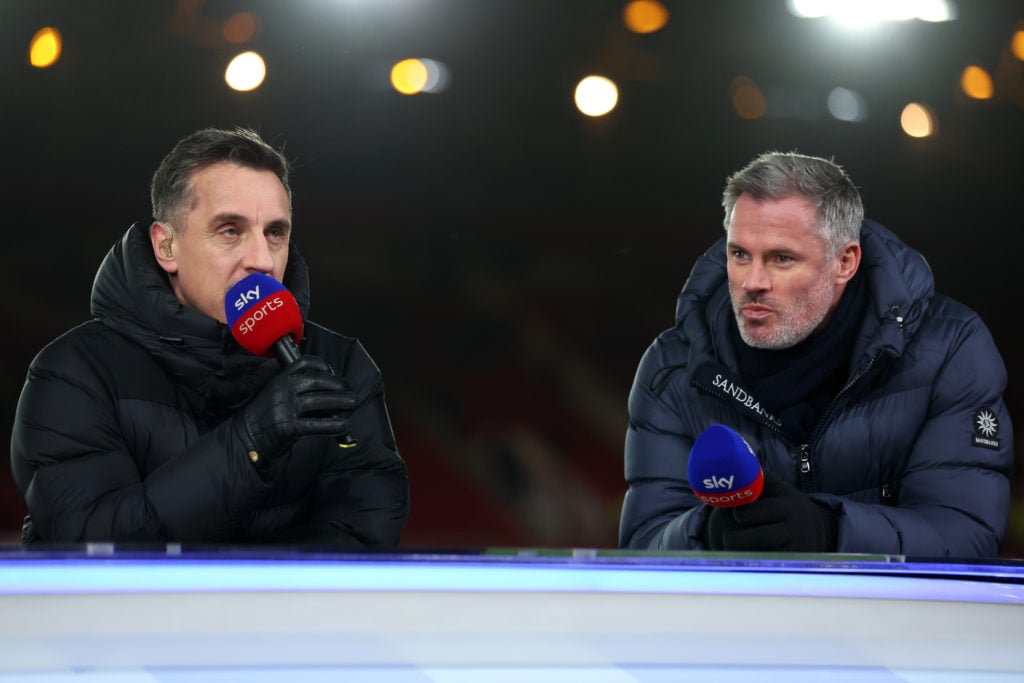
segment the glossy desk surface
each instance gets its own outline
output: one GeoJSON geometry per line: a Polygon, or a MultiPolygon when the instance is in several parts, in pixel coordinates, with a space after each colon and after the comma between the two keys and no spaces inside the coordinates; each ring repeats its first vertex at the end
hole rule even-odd
{"type": "Polygon", "coordinates": [[[164,547],[134,548],[101,544],[28,551],[15,547],[0,552],[0,681],[137,681],[320,680],[411,681],[716,681],[1024,681],[1024,562],[957,562],[886,556],[693,553],[642,553],[587,549],[422,550],[357,554],[316,550],[164,547]]]}

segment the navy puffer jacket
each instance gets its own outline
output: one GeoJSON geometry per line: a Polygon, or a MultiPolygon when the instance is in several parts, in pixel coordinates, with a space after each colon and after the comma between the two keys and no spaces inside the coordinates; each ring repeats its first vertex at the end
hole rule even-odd
{"type": "Polygon", "coordinates": [[[839,513],[838,552],[965,558],[996,556],[1006,534],[1010,502],[1009,479],[1013,462],[1013,429],[1002,396],[1007,380],[1004,364],[987,327],[971,309],[934,291],[933,277],[923,257],[878,223],[863,222],[861,273],[866,276],[870,299],[852,355],[850,377],[806,443],[788,442],[770,410],[744,389],[727,329],[732,310],[728,290],[724,237],[697,261],[679,297],[675,326],[659,335],[641,359],[629,398],[630,422],[625,441],[625,476],[629,486],[621,515],[620,545],[625,548],[660,549],[703,549],[703,525],[708,508],[694,497],[687,478],[687,456],[696,437],[712,423],[724,424],[738,431],[752,447],[764,467],[839,513]]]}
{"type": "MultiPolygon", "coordinates": [[[[33,359],[18,405],[11,443],[12,474],[29,512],[23,527],[23,542],[150,542],[322,544],[352,547],[396,545],[408,514],[408,490],[405,465],[399,457],[386,408],[380,372],[359,342],[307,321],[301,351],[322,357],[359,393],[362,402],[349,421],[358,446],[341,450],[333,438],[301,438],[264,473],[250,463],[241,433],[230,418],[280,369],[276,361],[253,356],[238,346],[226,325],[179,304],[153,257],[146,221],[132,226],[106,256],[94,280],[91,307],[94,318],[56,338],[33,359]]],[[[291,249],[284,283],[295,296],[305,318],[309,304],[308,271],[295,247],[291,249]]]]}

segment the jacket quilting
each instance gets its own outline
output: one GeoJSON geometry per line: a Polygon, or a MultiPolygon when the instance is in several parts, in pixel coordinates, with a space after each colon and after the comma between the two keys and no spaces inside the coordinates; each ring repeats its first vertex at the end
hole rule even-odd
{"type": "MultiPolygon", "coordinates": [[[[360,343],[307,320],[300,350],[323,358],[359,394],[360,404],[349,420],[358,446],[343,450],[329,437],[300,438],[263,473],[249,461],[243,430],[235,415],[280,368],[275,360],[252,356],[234,341],[227,326],[178,303],[151,253],[146,221],[133,225],[103,259],[93,284],[90,308],[94,317],[51,341],[31,362],[16,414],[11,443],[12,473],[29,512],[23,528],[23,542],[68,542],[319,543],[346,546],[392,546],[397,544],[408,513],[406,468],[398,453],[387,412],[380,371],[360,343]]],[[[305,318],[309,305],[308,275],[303,259],[292,245],[284,284],[295,296],[305,318]]]]}
{"type": "Polygon", "coordinates": [[[996,555],[1006,535],[1010,499],[1009,482],[1013,461],[1013,427],[1002,397],[1007,380],[1005,367],[989,330],[971,309],[934,291],[934,279],[924,258],[879,224],[865,220],[861,234],[862,258],[860,268],[868,283],[870,302],[854,344],[849,377],[805,445],[787,441],[770,410],[742,387],[726,330],[732,313],[727,286],[724,237],[697,260],[677,300],[676,325],[656,337],[640,361],[629,397],[629,422],[625,445],[625,477],[628,485],[620,520],[620,546],[630,548],[703,549],[703,526],[707,508],[692,494],[686,473],[688,453],[696,437],[711,424],[725,424],[742,434],[758,456],[764,467],[839,513],[838,552],[925,556],[975,557],[996,555]]]}

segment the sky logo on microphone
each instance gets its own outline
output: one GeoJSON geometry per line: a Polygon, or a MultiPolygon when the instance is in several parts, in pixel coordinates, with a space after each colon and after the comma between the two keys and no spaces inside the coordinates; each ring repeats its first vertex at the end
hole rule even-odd
{"type": "Polygon", "coordinates": [[[262,273],[252,273],[241,280],[228,290],[224,301],[226,320],[233,336],[245,348],[256,355],[271,356],[273,344],[286,335],[291,335],[296,344],[302,338],[303,324],[301,313],[293,295],[279,282],[270,276],[262,273]]]}
{"type": "Polygon", "coordinates": [[[722,476],[718,477],[714,476],[704,479],[702,483],[704,488],[709,489],[732,489],[735,478],[735,475],[731,475],[727,477],[722,476]]]}
{"type": "Polygon", "coordinates": [[[712,425],[699,435],[690,451],[687,469],[692,491],[703,504],[718,507],[733,507],[752,502],[758,498],[762,491],[764,480],[760,463],[750,446],[737,432],[723,425],[712,425]]]}
{"type": "Polygon", "coordinates": [[[260,288],[258,284],[257,286],[250,290],[241,292],[235,302],[234,306],[237,311],[243,311],[247,303],[256,301],[261,297],[259,296],[260,288]]]}

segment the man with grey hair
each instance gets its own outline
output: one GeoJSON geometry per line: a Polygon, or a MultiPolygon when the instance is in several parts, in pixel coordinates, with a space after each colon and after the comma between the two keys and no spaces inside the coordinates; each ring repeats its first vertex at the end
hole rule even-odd
{"type": "Polygon", "coordinates": [[[303,319],[310,305],[308,268],[292,239],[292,210],[288,160],[253,130],[206,128],[186,135],[164,157],[151,179],[152,218],[135,222],[105,255],[93,282],[90,305],[93,318],[59,336],[40,351],[29,367],[15,417],[11,445],[13,477],[28,510],[22,529],[23,544],[105,542],[313,546],[344,548],[396,547],[408,515],[408,481],[386,408],[381,372],[359,341],[306,320],[295,360],[285,367],[240,348],[226,323],[225,296],[237,283],[256,274],[279,281],[293,294],[303,319]]]}
{"type": "Polygon", "coordinates": [[[872,553],[969,558],[996,556],[1006,535],[1010,502],[1009,481],[1013,458],[1013,430],[1002,396],[1008,377],[989,330],[973,311],[934,290],[934,280],[924,258],[879,224],[865,219],[860,193],[842,168],[831,160],[801,154],[772,152],[759,156],[727,180],[723,195],[725,235],[697,261],[679,296],[675,326],[659,335],[641,358],[629,398],[630,421],[625,446],[626,493],[620,521],[620,545],[625,548],[742,551],[872,553]],[[733,507],[706,506],[695,494],[688,476],[688,459],[695,440],[716,423],[735,430],[757,455],[764,473],[763,491],[753,502],[733,507]]]}

